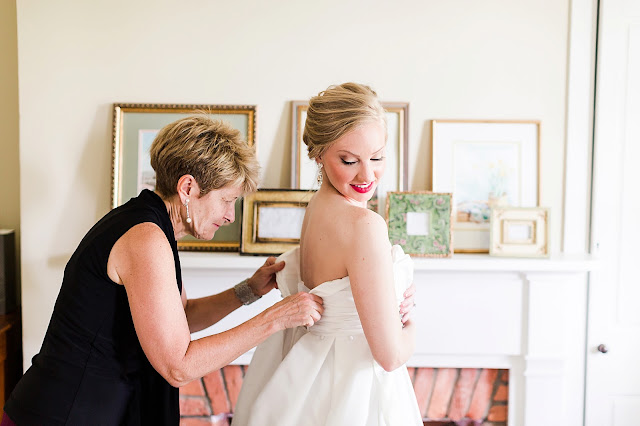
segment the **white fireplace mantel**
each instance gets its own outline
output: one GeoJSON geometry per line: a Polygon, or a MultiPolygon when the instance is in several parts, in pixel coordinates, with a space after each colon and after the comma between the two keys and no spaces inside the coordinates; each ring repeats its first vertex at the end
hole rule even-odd
{"type": "MultiPolygon", "coordinates": [[[[450,258],[431,258],[413,257],[415,270],[446,271],[503,271],[576,272],[581,271],[586,272],[594,269],[597,263],[590,255],[573,255],[559,254],[546,258],[516,258],[496,257],[485,254],[460,254],[456,253],[450,258]]],[[[245,270],[250,271],[254,270],[264,263],[266,256],[241,255],[234,253],[188,252],[182,251],[180,255],[181,264],[183,269],[245,270]]]]}
{"type": "MultiPolygon", "coordinates": [[[[486,254],[456,254],[451,258],[414,258],[414,279],[417,289],[414,317],[417,323],[418,335],[415,354],[408,362],[409,366],[479,368],[502,368],[510,370],[509,397],[509,426],[582,425],[588,273],[597,267],[597,261],[588,255],[557,255],[547,259],[521,259],[492,257],[486,254]]],[[[210,253],[180,252],[183,280],[189,297],[199,297],[219,292],[249,276],[265,261],[265,257],[241,256],[236,253],[210,253]]],[[[279,294],[275,290],[249,307],[240,309],[209,329],[193,334],[195,338],[219,332],[237,325],[279,300],[279,294]]],[[[237,363],[249,363],[250,352],[238,358],[237,363]]]]}

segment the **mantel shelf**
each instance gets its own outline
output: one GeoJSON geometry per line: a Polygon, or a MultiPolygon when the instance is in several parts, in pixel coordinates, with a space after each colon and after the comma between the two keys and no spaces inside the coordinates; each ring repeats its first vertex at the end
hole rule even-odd
{"type": "MultiPolygon", "coordinates": [[[[587,272],[597,269],[598,261],[594,256],[587,254],[558,254],[546,259],[510,258],[495,257],[487,254],[455,254],[450,258],[429,258],[413,257],[415,271],[440,271],[471,272],[479,271],[494,272],[587,272]]],[[[247,256],[236,253],[186,252],[180,252],[181,265],[183,269],[246,270],[255,270],[264,263],[266,256],[247,256]]]]}

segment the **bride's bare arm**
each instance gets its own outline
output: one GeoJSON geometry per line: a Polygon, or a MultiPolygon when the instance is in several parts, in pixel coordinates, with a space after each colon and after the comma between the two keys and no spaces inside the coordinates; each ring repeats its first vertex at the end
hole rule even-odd
{"type": "Polygon", "coordinates": [[[391,371],[406,363],[414,350],[414,341],[415,327],[410,319],[403,325],[401,320],[395,295],[391,250],[385,222],[380,216],[363,208],[354,224],[350,247],[345,254],[346,264],[356,306],[366,338],[375,360],[387,371],[391,371]]]}

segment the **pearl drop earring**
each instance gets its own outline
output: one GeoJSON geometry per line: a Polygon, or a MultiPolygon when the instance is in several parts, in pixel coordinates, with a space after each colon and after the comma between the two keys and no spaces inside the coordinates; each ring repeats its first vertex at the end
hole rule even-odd
{"type": "Polygon", "coordinates": [[[186,208],[186,214],[187,216],[186,221],[189,225],[192,221],[192,220],[189,213],[189,199],[186,199],[184,205],[186,208]]]}

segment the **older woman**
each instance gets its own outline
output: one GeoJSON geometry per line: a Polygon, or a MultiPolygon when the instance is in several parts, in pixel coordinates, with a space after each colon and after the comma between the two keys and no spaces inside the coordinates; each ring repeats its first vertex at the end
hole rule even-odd
{"type": "Polygon", "coordinates": [[[275,287],[275,274],[285,266],[271,258],[251,277],[225,292],[200,299],[188,300],[182,282],[176,241],[187,234],[203,239],[211,239],[219,227],[234,221],[234,206],[238,197],[257,188],[258,165],[253,150],[240,140],[239,132],[224,124],[202,116],[180,119],[160,131],[151,148],[151,163],[156,172],[157,185],[155,193],[144,189],[138,196],[104,216],[85,236],[67,264],[61,288],[42,347],[6,404],[3,424],[45,425],[177,425],[179,421],[178,387],[222,367],[276,332],[288,328],[313,324],[323,314],[322,299],[303,292],[288,297],[246,322],[228,331],[192,341],[190,333],[209,327],[242,305],[250,303],[275,287]]]}

